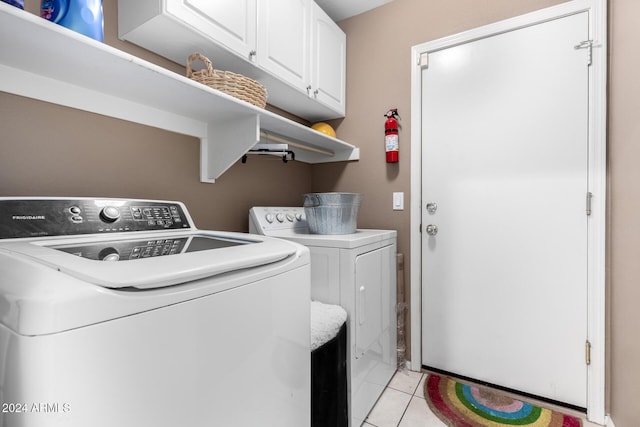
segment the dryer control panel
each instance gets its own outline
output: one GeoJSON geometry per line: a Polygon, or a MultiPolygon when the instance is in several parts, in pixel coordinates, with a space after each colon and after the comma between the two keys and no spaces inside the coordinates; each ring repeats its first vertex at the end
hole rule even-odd
{"type": "Polygon", "coordinates": [[[283,230],[302,231],[308,233],[308,225],[303,207],[254,207],[250,209],[249,222],[249,229],[250,233],[266,235],[271,231],[283,230]]]}
{"type": "Polygon", "coordinates": [[[172,229],[188,229],[192,227],[191,220],[183,204],[179,202],[172,202],[126,199],[82,198],[0,198],[0,239],[39,237],[139,231],[152,231],[172,229]]]}

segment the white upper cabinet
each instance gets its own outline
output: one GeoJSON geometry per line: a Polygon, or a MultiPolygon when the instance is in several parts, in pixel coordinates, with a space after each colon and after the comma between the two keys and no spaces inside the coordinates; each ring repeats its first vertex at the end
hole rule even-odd
{"type": "Polygon", "coordinates": [[[329,106],[335,110],[344,112],[346,107],[345,103],[346,69],[346,35],[335,23],[317,4],[313,3],[312,8],[312,34],[311,38],[312,46],[311,52],[312,56],[311,94],[319,101],[329,106]]]}
{"type": "Polygon", "coordinates": [[[345,85],[346,35],[312,0],[119,0],[119,37],[184,65],[190,53],[199,52],[211,59],[215,68],[239,73],[257,80],[267,88],[268,103],[311,121],[345,117],[345,85]]]}
{"type": "Polygon", "coordinates": [[[311,80],[310,65],[310,16],[312,0],[261,0],[258,5],[258,64],[263,68],[301,90],[306,92],[311,80]]]}
{"type": "Polygon", "coordinates": [[[167,13],[183,21],[191,24],[195,28],[212,38],[222,45],[243,57],[248,58],[255,54],[256,46],[256,0],[218,0],[214,1],[208,0],[166,0],[167,13]]]}
{"type": "Polygon", "coordinates": [[[118,33],[120,38],[131,42],[167,58],[177,63],[185,65],[188,57],[195,52],[200,52],[211,60],[215,68],[222,68],[232,70],[247,67],[247,63],[252,60],[256,47],[256,0],[218,0],[214,1],[204,0],[118,0],[118,33]]]}

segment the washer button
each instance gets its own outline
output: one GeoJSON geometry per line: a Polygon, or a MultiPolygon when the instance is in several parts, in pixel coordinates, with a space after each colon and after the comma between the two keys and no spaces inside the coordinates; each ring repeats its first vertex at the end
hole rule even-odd
{"type": "Polygon", "coordinates": [[[108,206],[104,208],[103,208],[101,212],[100,213],[100,217],[104,222],[111,223],[117,221],[120,217],[120,213],[119,209],[113,206],[108,206]]]}
{"type": "Polygon", "coordinates": [[[111,247],[108,247],[101,250],[98,255],[98,259],[104,261],[119,261],[120,257],[119,253],[115,248],[111,247]]]}

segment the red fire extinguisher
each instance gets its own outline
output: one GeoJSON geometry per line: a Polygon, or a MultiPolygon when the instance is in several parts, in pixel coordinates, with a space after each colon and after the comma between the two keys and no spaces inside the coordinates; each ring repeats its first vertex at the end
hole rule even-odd
{"type": "Polygon", "coordinates": [[[385,122],[385,139],[386,161],[388,163],[397,163],[399,159],[399,147],[398,124],[399,115],[398,114],[397,109],[390,109],[384,116],[388,118],[385,122]]]}

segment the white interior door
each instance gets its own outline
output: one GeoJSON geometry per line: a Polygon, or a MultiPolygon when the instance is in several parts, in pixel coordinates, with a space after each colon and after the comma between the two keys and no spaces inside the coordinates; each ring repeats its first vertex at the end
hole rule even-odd
{"type": "Polygon", "coordinates": [[[451,47],[428,55],[428,66],[422,70],[422,365],[581,407],[586,407],[585,341],[587,336],[587,218],[585,206],[588,171],[588,51],[573,47],[588,38],[588,13],[581,13],[451,47]],[[428,224],[439,227],[436,236],[424,232],[428,224]],[[431,214],[426,208],[426,203],[438,204],[431,214]]]}

